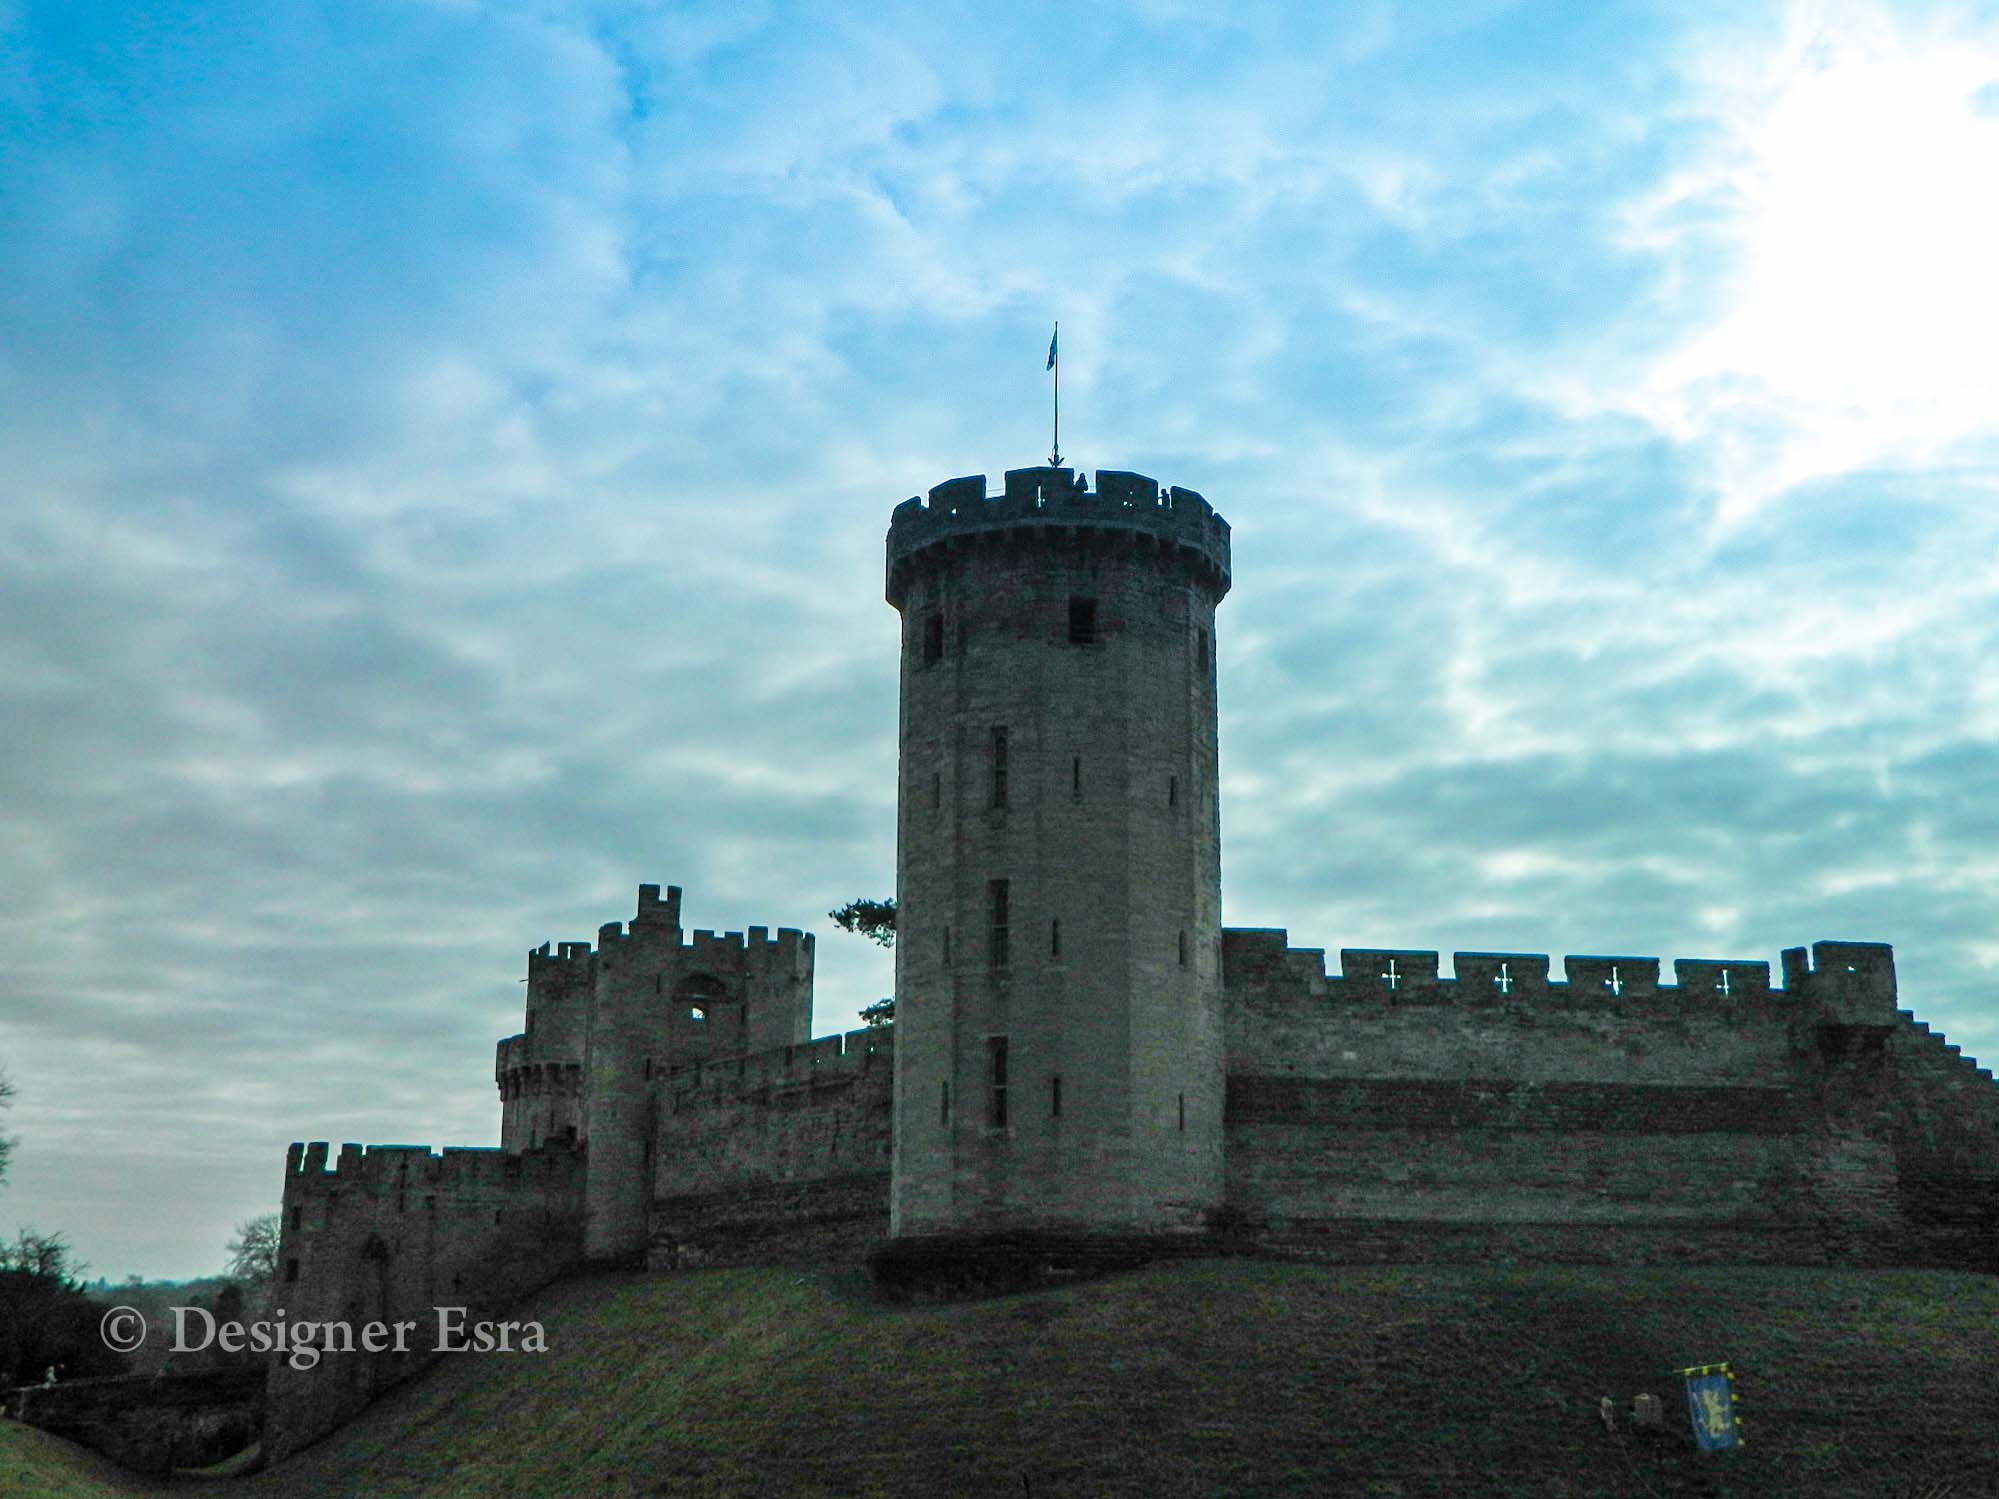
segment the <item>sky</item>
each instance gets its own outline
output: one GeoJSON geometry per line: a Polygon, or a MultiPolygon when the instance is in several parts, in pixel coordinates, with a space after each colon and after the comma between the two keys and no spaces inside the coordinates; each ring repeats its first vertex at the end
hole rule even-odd
{"type": "Polygon", "coordinates": [[[289,1141],[497,1144],[493,1043],[519,1029],[526,950],[631,917],[640,882],[683,885],[687,927],[803,926],[820,934],[815,1033],[843,1030],[891,986],[891,957],[824,919],[835,904],[893,892],[897,618],[881,596],[889,511],[945,479],[1047,459],[1050,327],[1061,320],[1064,459],[1201,490],[1233,525],[1235,588],[1218,617],[1225,925],[1288,927],[1295,945],[1748,958],[1826,938],[1893,942],[1904,1004],[1974,1055],[1999,1060],[1999,362],[1999,20],[1970,8],[1857,4],[942,5],[103,4],[0,0],[0,1065],[17,1086],[0,1228],[63,1232],[92,1274],[186,1277],[219,1269],[236,1223],[277,1206],[289,1141]]]}

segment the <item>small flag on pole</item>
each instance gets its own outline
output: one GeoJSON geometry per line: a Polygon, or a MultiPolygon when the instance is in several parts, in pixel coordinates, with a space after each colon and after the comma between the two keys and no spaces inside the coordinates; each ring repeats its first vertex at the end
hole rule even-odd
{"type": "Polygon", "coordinates": [[[1052,466],[1061,466],[1061,458],[1059,447],[1059,367],[1057,353],[1057,340],[1059,336],[1059,322],[1056,322],[1052,335],[1045,369],[1054,371],[1052,447],[1050,462],[1052,466]]]}

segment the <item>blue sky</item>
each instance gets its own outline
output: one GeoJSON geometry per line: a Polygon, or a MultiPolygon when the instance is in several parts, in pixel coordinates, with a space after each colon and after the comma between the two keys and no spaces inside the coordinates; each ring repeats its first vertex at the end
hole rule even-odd
{"type": "Polygon", "coordinates": [[[828,928],[830,905],[892,890],[896,619],[881,599],[882,540],[892,505],[947,478],[1046,458],[1048,326],[1062,320],[1065,457],[1202,490],[1234,525],[1236,586],[1219,623],[1226,923],[1288,926],[1297,944],[1749,957],[1828,937],[1894,942],[1905,1004],[1981,1057],[1999,1055],[1999,685],[1999,365],[1999,26],[1973,9],[1855,4],[1303,6],[1221,21],[1213,4],[936,7],[27,4],[0,0],[0,1060],[19,1088],[0,1227],[63,1230],[98,1273],[188,1276],[218,1266],[234,1222],[275,1205],[291,1139],[494,1143],[493,1041],[517,1029],[525,950],[629,916],[640,881],[684,885],[689,926],[805,925],[821,932],[817,1030],[841,1030],[891,983],[887,955],[828,928]]]}

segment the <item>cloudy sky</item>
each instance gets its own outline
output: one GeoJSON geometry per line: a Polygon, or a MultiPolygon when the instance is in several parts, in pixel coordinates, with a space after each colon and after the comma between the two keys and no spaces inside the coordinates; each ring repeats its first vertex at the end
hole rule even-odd
{"type": "Polygon", "coordinates": [[[1226,922],[1290,928],[1295,943],[1758,958],[1829,936],[1895,943],[1905,1003],[1975,1054],[1999,1055],[1999,504],[1999,24],[1929,5],[1305,5],[1222,22],[1209,2],[1004,7],[406,3],[126,5],[0,0],[0,1062],[18,1085],[0,1227],[64,1231],[96,1274],[194,1275],[217,1267],[234,1222],[276,1205],[289,1140],[494,1144],[493,1041],[518,1028],[525,950],[630,916],[640,881],[683,884],[689,926],[804,925],[820,931],[817,1031],[844,1030],[891,982],[887,955],[828,928],[830,905],[892,890],[896,620],[882,599],[882,540],[892,505],[947,478],[1046,458],[1049,325],[1062,320],[1065,457],[1202,490],[1234,525],[1236,589],[1220,616],[1226,922]]]}

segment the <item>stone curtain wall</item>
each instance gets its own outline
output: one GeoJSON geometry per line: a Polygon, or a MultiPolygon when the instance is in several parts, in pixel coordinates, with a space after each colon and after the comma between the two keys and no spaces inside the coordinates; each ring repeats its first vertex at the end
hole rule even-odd
{"type": "Polygon", "coordinates": [[[1267,1250],[1341,1259],[1456,1258],[1468,1249],[1580,1262],[1727,1261],[1758,1262],[1816,1259],[1814,1222],[1794,1209],[1810,1198],[1812,1164],[1789,1089],[1675,1088],[1663,1085],[1462,1083],[1246,1078],[1230,1079],[1228,1125],[1230,1201],[1267,1250]]]}
{"type": "Polygon", "coordinates": [[[654,1268],[818,1260],[858,1261],[869,1244],[886,1234],[892,1130],[893,1029],[867,1029],[674,1073],[656,1090],[654,1171],[648,1263],[654,1268]]]}
{"type": "Polygon", "coordinates": [[[309,1370],[294,1369],[284,1360],[273,1361],[267,1387],[266,1454],[275,1461],[349,1420],[378,1393],[430,1362],[439,1307],[467,1307],[469,1322],[497,1317],[519,1298],[546,1284],[581,1255],[581,1156],[566,1146],[515,1154],[489,1149],[448,1149],[436,1156],[426,1146],[342,1146],[334,1169],[327,1170],[328,1146],[293,1144],[288,1157],[273,1318],[281,1307],[287,1323],[341,1321],[353,1326],[410,1319],[417,1323],[406,1353],[330,1352],[309,1370]]]}
{"type": "MultiPolygon", "coordinates": [[[[1454,979],[1437,978],[1437,954],[1396,953],[1397,985],[1358,977],[1387,972],[1387,952],[1348,950],[1331,978],[1318,951],[1289,949],[1281,932],[1228,932],[1227,1222],[1267,1252],[1356,1260],[1511,1258],[1587,1262],[1938,1264],[1993,1269],[1999,1195],[1999,1085],[1894,1004],[1891,969],[1865,994],[1823,992],[1821,975],[1845,974],[1841,944],[1821,944],[1818,968],[1791,959],[1791,984],[1773,990],[1767,963],[1682,959],[1679,985],[1658,985],[1656,959],[1568,959],[1569,982],[1548,982],[1545,956],[1457,954],[1454,979]],[[1501,969],[1526,981],[1495,1002],[1501,969]],[[1615,967],[1623,993],[1594,992],[1615,967]]],[[[657,1089],[650,1262],[654,1267],[852,1258],[885,1233],[891,1031],[862,1031],[676,1073],[657,1089]]]]}
{"type": "Polygon", "coordinates": [[[1687,959],[1673,964],[1678,985],[1659,985],[1656,958],[1566,958],[1566,982],[1551,981],[1545,954],[1457,954],[1448,980],[1434,952],[1347,949],[1330,977],[1321,951],[1292,949],[1281,931],[1225,933],[1230,1055],[1228,1142],[1230,1214],[1251,1241],[1271,1250],[1346,1259],[1458,1257],[1465,1254],[1613,1261],[1976,1263],[1992,1242],[1963,1202],[1997,1155],[1999,1090],[1895,1013],[1892,956],[1880,945],[1826,943],[1785,953],[1785,987],[1771,988],[1767,963],[1687,959]]]}

